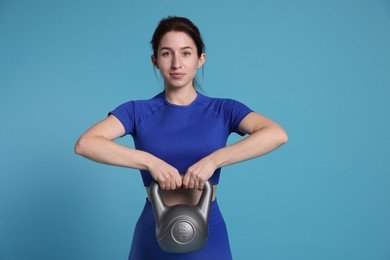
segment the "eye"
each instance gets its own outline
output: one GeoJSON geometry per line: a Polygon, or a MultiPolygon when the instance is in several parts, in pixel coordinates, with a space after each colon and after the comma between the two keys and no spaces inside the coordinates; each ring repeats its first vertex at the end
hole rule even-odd
{"type": "Polygon", "coordinates": [[[168,57],[172,55],[171,52],[165,51],[166,52],[162,52],[161,55],[161,56],[166,57],[168,57]]]}
{"type": "Polygon", "coordinates": [[[185,51],[187,52],[183,52],[183,55],[184,57],[192,55],[191,54],[191,52],[185,51]]]}

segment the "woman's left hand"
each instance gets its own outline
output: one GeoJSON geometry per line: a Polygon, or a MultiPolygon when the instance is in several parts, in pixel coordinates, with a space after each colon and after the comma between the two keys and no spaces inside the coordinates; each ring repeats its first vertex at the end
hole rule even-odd
{"type": "Polygon", "coordinates": [[[183,183],[184,188],[189,189],[187,188],[194,189],[203,190],[204,185],[207,180],[211,177],[217,168],[215,164],[209,157],[206,157],[189,167],[184,175],[182,185],[183,183]]]}

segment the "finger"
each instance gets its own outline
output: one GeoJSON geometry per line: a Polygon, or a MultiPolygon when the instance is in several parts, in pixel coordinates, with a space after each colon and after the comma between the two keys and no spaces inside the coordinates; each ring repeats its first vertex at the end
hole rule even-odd
{"type": "Polygon", "coordinates": [[[188,188],[193,189],[195,185],[195,181],[193,177],[190,177],[188,185],[188,188]]]}
{"type": "Polygon", "coordinates": [[[179,173],[176,178],[176,187],[179,188],[182,186],[182,177],[179,173]]]}
{"type": "Polygon", "coordinates": [[[172,190],[175,190],[176,188],[176,175],[172,175],[174,176],[171,176],[170,181],[170,186],[172,190]]]}
{"type": "Polygon", "coordinates": [[[194,188],[195,189],[199,189],[200,181],[198,179],[195,181],[194,188]]]}
{"type": "Polygon", "coordinates": [[[203,181],[199,181],[198,186],[198,190],[202,191],[204,188],[204,186],[205,182],[203,181]]]}
{"type": "Polygon", "coordinates": [[[170,190],[170,186],[169,177],[165,175],[163,177],[162,175],[160,182],[161,180],[162,185],[161,183],[161,189],[164,190],[170,190]]]}
{"type": "Polygon", "coordinates": [[[166,185],[165,183],[166,189],[167,190],[168,190],[172,189],[171,184],[171,177],[169,173],[166,173],[165,179],[166,185]]]}
{"type": "Polygon", "coordinates": [[[189,175],[186,173],[182,179],[182,184],[186,190],[187,188],[188,190],[189,179],[189,175]]]}
{"type": "Polygon", "coordinates": [[[161,190],[165,190],[165,183],[163,182],[158,182],[161,190]]]}

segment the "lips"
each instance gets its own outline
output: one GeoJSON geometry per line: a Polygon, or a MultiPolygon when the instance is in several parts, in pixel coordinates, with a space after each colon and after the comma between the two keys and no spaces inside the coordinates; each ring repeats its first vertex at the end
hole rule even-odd
{"type": "Polygon", "coordinates": [[[185,74],[186,73],[170,73],[170,76],[176,79],[178,79],[182,78],[185,74]]]}

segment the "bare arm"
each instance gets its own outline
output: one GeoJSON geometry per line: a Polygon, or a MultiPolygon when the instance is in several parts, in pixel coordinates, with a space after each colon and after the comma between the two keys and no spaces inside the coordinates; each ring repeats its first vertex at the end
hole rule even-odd
{"type": "Polygon", "coordinates": [[[243,119],[239,126],[239,130],[250,135],[248,137],[236,143],[221,149],[210,155],[211,158],[218,168],[264,155],[272,151],[288,141],[288,137],[283,128],[273,121],[259,114],[252,112],[243,119]]]}
{"type": "Polygon", "coordinates": [[[75,146],[75,151],[76,153],[94,161],[106,164],[150,171],[154,179],[158,181],[162,189],[174,189],[181,186],[181,176],[175,168],[149,153],[131,148],[115,143],[113,140],[124,135],[126,131],[121,123],[115,116],[111,115],[99,122],[88,130],[80,137],[75,146]]]}
{"type": "Polygon", "coordinates": [[[259,114],[252,112],[245,117],[241,122],[239,126],[240,131],[249,134],[249,136],[240,141],[226,147],[220,149],[214,152],[193,165],[188,169],[183,180],[183,185],[188,188],[197,188],[202,189],[205,181],[208,180],[216,169],[222,167],[264,155],[272,151],[288,141],[288,137],[283,128],[273,121],[259,114]]]}

